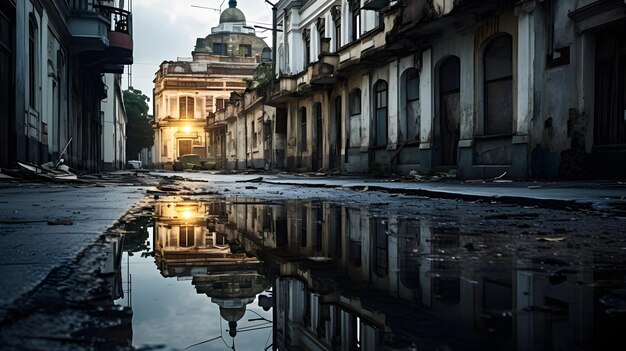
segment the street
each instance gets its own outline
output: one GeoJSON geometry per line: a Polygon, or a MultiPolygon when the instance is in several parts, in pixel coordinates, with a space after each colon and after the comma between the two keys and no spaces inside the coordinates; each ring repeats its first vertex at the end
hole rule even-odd
{"type": "Polygon", "coordinates": [[[86,183],[61,185],[0,181],[1,274],[0,343],[3,349],[69,350],[74,349],[266,349],[272,348],[392,350],[528,350],[547,348],[575,350],[607,349],[619,341],[619,333],[625,322],[626,234],[621,184],[563,183],[420,183],[395,180],[261,173],[169,172],[119,173],[86,183]]]}

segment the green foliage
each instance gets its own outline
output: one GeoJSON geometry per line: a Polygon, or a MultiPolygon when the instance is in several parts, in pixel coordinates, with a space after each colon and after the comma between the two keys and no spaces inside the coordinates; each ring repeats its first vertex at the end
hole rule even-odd
{"type": "Polygon", "coordinates": [[[252,79],[247,78],[243,79],[247,86],[247,91],[256,90],[258,96],[265,95],[266,90],[271,82],[272,72],[272,67],[270,64],[262,63],[256,69],[252,79]]]}
{"type": "Polygon", "coordinates": [[[126,126],[126,155],[128,160],[136,159],[139,152],[144,148],[153,146],[154,140],[154,135],[148,115],[149,106],[148,105],[149,98],[139,90],[129,87],[129,89],[124,91],[123,95],[127,116],[128,122],[126,126]]]}

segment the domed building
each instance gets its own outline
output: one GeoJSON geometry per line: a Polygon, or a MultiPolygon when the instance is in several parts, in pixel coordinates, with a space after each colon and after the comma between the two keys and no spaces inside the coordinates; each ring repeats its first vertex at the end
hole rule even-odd
{"type": "Polygon", "coordinates": [[[208,114],[224,108],[229,100],[231,92],[245,90],[246,86],[244,79],[251,79],[258,64],[271,58],[271,50],[262,38],[257,36],[254,28],[247,25],[245,15],[237,6],[237,0],[229,0],[229,7],[221,13],[219,24],[211,29],[211,33],[203,38],[197,38],[191,58],[180,58],[176,61],[164,61],[156,72],[154,94],[155,140],[153,158],[157,168],[171,169],[174,162],[181,156],[187,154],[198,154],[203,159],[215,157],[208,152],[209,141],[205,127],[208,114]]]}

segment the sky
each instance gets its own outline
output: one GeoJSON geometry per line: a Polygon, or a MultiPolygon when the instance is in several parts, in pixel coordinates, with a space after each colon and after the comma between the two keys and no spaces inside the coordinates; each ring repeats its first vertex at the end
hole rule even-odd
{"type": "MultiPolygon", "coordinates": [[[[205,37],[210,34],[211,28],[219,25],[220,5],[222,10],[227,9],[229,0],[132,0],[134,53],[134,63],[131,68],[130,85],[140,90],[151,99],[149,105],[152,114],[152,92],[154,75],[162,61],[175,61],[179,57],[190,57],[196,42],[196,38],[205,37]],[[191,5],[213,8],[217,10],[195,7],[191,5]]],[[[237,6],[245,15],[249,26],[258,25],[271,28],[272,16],[271,7],[263,0],[237,0],[237,6]]],[[[257,28],[257,36],[264,37],[267,44],[271,46],[271,31],[267,31],[257,28]]],[[[123,89],[127,88],[129,84],[128,67],[123,80],[123,89]]]]}

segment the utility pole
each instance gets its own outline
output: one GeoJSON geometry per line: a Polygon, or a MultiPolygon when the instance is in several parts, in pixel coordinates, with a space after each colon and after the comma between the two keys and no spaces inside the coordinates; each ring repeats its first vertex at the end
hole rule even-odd
{"type": "Polygon", "coordinates": [[[276,68],[277,46],[277,10],[276,5],[267,0],[263,0],[267,3],[272,7],[272,37],[273,35],[272,42],[272,73],[271,78],[272,76],[271,82],[273,86],[275,82],[276,72],[276,68]]]}

